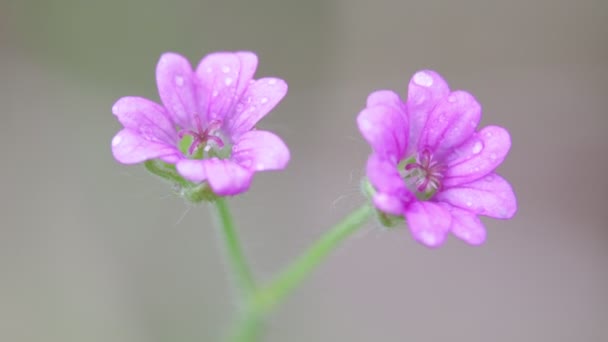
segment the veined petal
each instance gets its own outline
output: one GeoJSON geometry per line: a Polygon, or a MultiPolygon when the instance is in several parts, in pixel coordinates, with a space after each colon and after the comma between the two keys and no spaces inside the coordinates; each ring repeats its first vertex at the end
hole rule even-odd
{"type": "Polygon", "coordinates": [[[388,159],[384,156],[380,155],[374,153],[368,157],[366,173],[370,182],[377,191],[387,193],[397,193],[397,190],[402,189],[408,190],[397,168],[397,162],[388,159]]]}
{"type": "Polygon", "coordinates": [[[112,140],[112,151],[115,158],[118,162],[125,164],[136,164],[148,160],[162,157],[167,160],[172,159],[179,159],[181,153],[173,146],[160,141],[151,141],[141,135],[137,132],[129,128],[125,128],[117,133],[112,140]]]}
{"type": "Polygon", "coordinates": [[[442,158],[446,152],[455,147],[460,145],[470,137],[476,129],[481,117],[481,107],[474,97],[468,93],[463,91],[454,91],[437,104],[429,116],[420,137],[418,144],[418,149],[421,150],[428,148],[433,151],[438,158],[442,158]]]}
{"type": "Polygon", "coordinates": [[[483,177],[496,169],[502,162],[506,156],[511,146],[511,140],[508,131],[502,127],[494,126],[489,126],[476,133],[466,142],[454,150],[447,156],[446,161],[448,168],[444,175],[443,185],[446,187],[452,187],[471,182],[483,177]]]}
{"type": "Polygon", "coordinates": [[[249,189],[253,175],[253,171],[247,169],[229,160],[222,160],[215,158],[205,160],[205,170],[209,184],[215,193],[221,196],[239,194],[249,189]]]}
{"type": "Polygon", "coordinates": [[[249,86],[241,98],[227,124],[227,130],[233,137],[238,138],[238,136],[250,130],[267,114],[279,103],[286,94],[288,89],[287,83],[281,79],[268,77],[259,79],[249,86]]]}
{"type": "Polygon", "coordinates": [[[357,118],[357,123],[360,131],[363,136],[370,144],[375,154],[380,154],[393,161],[398,161],[402,159],[405,153],[408,133],[408,126],[406,118],[403,112],[393,106],[385,105],[378,105],[366,108],[362,111],[357,118]]]}
{"type": "Polygon", "coordinates": [[[455,236],[472,245],[480,245],[486,240],[486,230],[483,224],[475,214],[469,211],[455,207],[450,206],[450,212],[452,219],[451,231],[455,236]]]}
{"type": "Polygon", "coordinates": [[[418,201],[409,205],[406,211],[405,215],[409,229],[416,240],[424,244],[429,247],[437,247],[443,243],[449,231],[451,224],[451,216],[449,211],[439,204],[431,202],[422,202],[418,201]]]}
{"type": "Polygon", "coordinates": [[[203,121],[218,120],[223,121],[233,115],[237,103],[250,84],[257,67],[258,61],[257,57],[254,53],[248,52],[219,52],[210,54],[203,58],[197,67],[196,72],[199,84],[198,95],[199,104],[202,109],[203,113],[201,113],[203,121]]]}
{"type": "Polygon", "coordinates": [[[198,183],[206,180],[214,192],[219,196],[234,195],[246,191],[249,187],[253,176],[253,172],[229,160],[223,160],[215,158],[200,160],[192,160],[186,159],[179,161],[176,165],[177,171],[186,179],[193,182],[198,183]]]}
{"type": "Polygon", "coordinates": [[[374,193],[373,200],[374,206],[381,211],[393,215],[400,216],[404,214],[406,206],[410,202],[404,201],[404,196],[400,196],[395,194],[391,194],[380,192],[374,193]]]}
{"type": "Polygon", "coordinates": [[[290,154],[289,150],[283,141],[277,136],[270,132],[258,130],[253,130],[245,133],[239,137],[232,149],[232,154],[231,159],[240,165],[246,168],[257,171],[274,170],[279,170],[285,168],[290,158],[290,154]]]}
{"type": "Polygon", "coordinates": [[[163,107],[145,98],[128,96],[121,98],[113,105],[112,110],[114,115],[116,115],[119,121],[124,127],[136,132],[151,141],[159,141],[171,145],[177,145],[177,133],[173,123],[163,107]]]}
{"type": "Polygon", "coordinates": [[[412,78],[409,83],[407,98],[407,109],[408,113],[410,130],[408,148],[410,153],[417,148],[420,135],[426,123],[428,117],[437,104],[446,97],[447,97],[450,91],[448,85],[442,77],[434,71],[430,70],[420,70],[412,78]]]}
{"type": "Polygon", "coordinates": [[[171,116],[174,122],[182,128],[188,129],[196,126],[192,116],[199,114],[199,110],[196,100],[196,83],[190,63],[186,58],[178,54],[169,52],[162,55],[157,65],[156,72],[157,85],[160,97],[165,107],[171,116]]]}
{"type": "Polygon", "coordinates": [[[513,217],[517,209],[517,202],[512,188],[508,182],[500,176],[494,173],[490,173],[484,177],[473,182],[464,184],[444,190],[436,194],[434,198],[439,201],[443,201],[476,214],[488,216],[501,219],[507,219],[513,217]]]}
{"type": "Polygon", "coordinates": [[[380,105],[394,107],[404,115],[405,115],[405,107],[398,94],[392,91],[388,90],[380,90],[372,93],[368,96],[366,103],[366,107],[372,107],[380,105]]]}

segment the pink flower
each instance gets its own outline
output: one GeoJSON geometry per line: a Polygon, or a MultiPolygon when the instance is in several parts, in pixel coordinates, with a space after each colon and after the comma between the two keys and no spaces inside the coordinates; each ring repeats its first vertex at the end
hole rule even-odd
{"type": "Polygon", "coordinates": [[[186,58],[174,53],[166,53],[161,56],[156,69],[157,86],[163,106],[142,97],[123,97],[114,104],[112,111],[124,127],[112,140],[112,149],[115,159],[124,164],[133,164],[153,159],[159,159],[167,163],[174,164],[180,175],[194,183],[207,182],[216,195],[234,195],[248,190],[255,171],[277,170],[285,168],[290,158],[289,150],[281,139],[271,132],[255,129],[255,125],[280,102],[287,92],[287,85],[283,80],[276,78],[253,79],[258,60],[256,54],[249,52],[222,52],[206,55],[194,71],[186,58]]]}
{"type": "Polygon", "coordinates": [[[375,191],[373,198],[374,205],[382,212],[393,215],[404,216],[415,239],[428,246],[440,246],[450,231],[471,245],[482,244],[487,233],[477,215],[482,215],[502,219],[512,218],[517,208],[516,199],[510,184],[494,171],[506,157],[511,144],[509,133],[503,128],[491,125],[476,132],[481,116],[481,107],[472,95],[463,91],[451,91],[440,75],[433,71],[425,70],[415,73],[409,84],[407,101],[403,102],[397,94],[391,91],[378,91],[369,95],[366,108],[360,113],[357,120],[360,131],[372,147],[373,151],[368,160],[367,176],[375,191]]]}

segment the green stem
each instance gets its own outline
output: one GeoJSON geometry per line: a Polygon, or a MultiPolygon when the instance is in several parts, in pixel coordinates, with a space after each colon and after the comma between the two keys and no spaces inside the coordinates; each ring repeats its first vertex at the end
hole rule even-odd
{"type": "Polygon", "coordinates": [[[360,228],[375,211],[368,205],[364,205],[328,231],[302,255],[265,287],[259,288],[252,296],[244,317],[236,329],[231,341],[238,342],[254,342],[259,334],[259,327],[264,317],[278,306],[315,268],[333,250],[344,240],[360,228]]]}
{"type": "Polygon", "coordinates": [[[221,228],[220,232],[227,252],[230,265],[234,273],[237,284],[245,299],[255,291],[256,287],[255,282],[241,247],[235,227],[233,219],[226,200],[222,197],[218,197],[214,202],[217,213],[218,223],[221,228]]]}

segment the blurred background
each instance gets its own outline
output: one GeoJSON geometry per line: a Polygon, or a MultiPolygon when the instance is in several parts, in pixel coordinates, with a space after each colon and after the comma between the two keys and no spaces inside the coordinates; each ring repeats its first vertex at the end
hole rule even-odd
{"type": "Polygon", "coordinates": [[[268,279],[328,228],[364,201],[357,190],[369,149],[360,137],[354,121],[369,92],[385,87],[405,94],[410,76],[422,67],[438,70],[454,88],[472,91],[484,107],[484,122],[509,128],[514,146],[499,172],[514,184],[520,209],[512,221],[485,220],[489,240],[476,249],[452,237],[440,250],[430,250],[413,241],[406,229],[387,231],[373,222],[349,240],[270,318],[266,341],[608,341],[608,143],[605,132],[608,128],[608,0],[419,1],[311,0],[210,1],[76,0],[4,1],[0,2],[0,286],[0,341],[33,342],[106,342],[220,341],[236,312],[229,278],[207,206],[191,206],[171,193],[169,186],[146,173],[142,166],[123,166],[113,161],[109,142],[120,126],[111,113],[111,106],[120,96],[139,95],[158,100],[153,72],[161,52],[178,51],[195,63],[207,53],[219,50],[253,49],[261,57],[257,76],[278,76],[289,81],[290,93],[260,126],[278,132],[292,149],[292,161],[285,172],[258,174],[249,193],[231,201],[246,250],[260,279],[268,279]]]}

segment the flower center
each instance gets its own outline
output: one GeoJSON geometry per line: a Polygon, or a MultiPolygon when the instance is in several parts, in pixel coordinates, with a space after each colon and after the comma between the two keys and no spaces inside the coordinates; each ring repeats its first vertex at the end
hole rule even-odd
{"type": "Polygon", "coordinates": [[[196,123],[196,130],[187,129],[183,129],[178,132],[180,150],[186,155],[193,159],[202,159],[210,157],[218,157],[222,159],[229,156],[231,148],[225,144],[222,138],[220,129],[222,125],[221,120],[213,120],[204,128],[201,121],[197,115],[194,115],[196,123]]]}
{"type": "Polygon", "coordinates": [[[443,178],[443,173],[446,167],[433,158],[432,153],[427,149],[425,149],[416,156],[405,160],[400,163],[399,169],[401,174],[409,189],[415,193],[417,198],[421,200],[429,200],[441,187],[441,181],[443,178]]]}

